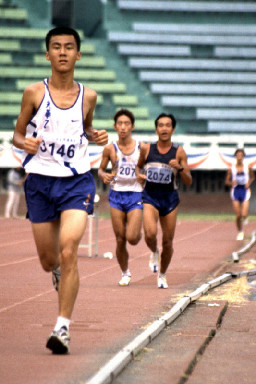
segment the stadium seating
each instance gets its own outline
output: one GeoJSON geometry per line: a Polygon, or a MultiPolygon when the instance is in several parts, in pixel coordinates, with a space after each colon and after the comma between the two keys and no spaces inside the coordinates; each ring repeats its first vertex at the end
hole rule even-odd
{"type": "MultiPolygon", "coordinates": [[[[79,61],[77,61],[76,67],[83,67],[88,68],[86,67],[99,68],[103,68],[106,66],[106,62],[104,57],[96,56],[87,56],[83,57],[83,55],[79,61]]],[[[45,55],[34,55],[33,61],[35,65],[48,66],[49,66],[49,62],[45,59],[45,55]]]]}
{"type": "MultiPolygon", "coordinates": [[[[4,2],[0,0],[0,130],[13,130],[15,122],[20,110],[20,104],[23,92],[26,87],[32,83],[40,81],[51,74],[50,64],[46,59],[44,54],[45,50],[45,36],[48,31],[46,28],[32,28],[27,25],[27,11],[19,6],[14,5],[10,2],[4,2]]],[[[96,127],[107,126],[113,132],[113,121],[110,120],[118,108],[130,108],[134,113],[136,118],[142,122],[139,124],[140,130],[144,130],[152,123],[147,106],[139,105],[138,97],[129,93],[127,84],[123,81],[119,80],[115,68],[108,68],[107,56],[97,54],[96,46],[93,40],[86,40],[83,35],[83,31],[78,30],[82,39],[81,44],[82,57],[77,63],[75,73],[76,80],[97,91],[98,95],[95,113],[95,121],[96,127]]]]}
{"type": "Polygon", "coordinates": [[[141,70],[139,73],[139,77],[141,81],[146,82],[173,82],[171,83],[181,82],[185,83],[193,81],[195,83],[207,82],[210,83],[221,83],[225,82],[234,83],[245,83],[252,84],[256,82],[256,72],[243,72],[237,71],[233,72],[221,71],[208,71],[208,70],[204,72],[200,71],[180,71],[175,69],[175,71],[165,71],[163,74],[163,71],[147,71],[141,70]]]}
{"type": "Polygon", "coordinates": [[[137,32],[141,32],[152,33],[152,32],[159,33],[192,34],[209,35],[235,35],[239,36],[244,35],[256,35],[256,26],[252,25],[227,24],[209,24],[207,23],[203,24],[199,23],[195,24],[186,24],[178,23],[180,24],[172,23],[173,24],[165,23],[151,23],[145,22],[141,23],[135,22],[132,25],[132,30],[137,32]]]}
{"type": "Polygon", "coordinates": [[[202,96],[188,96],[184,97],[179,95],[171,96],[161,96],[161,100],[163,105],[171,107],[175,106],[190,107],[202,107],[200,106],[209,107],[223,107],[248,108],[256,106],[256,100],[255,96],[250,97],[232,96],[206,96],[208,97],[202,96]]]}
{"type": "Polygon", "coordinates": [[[174,56],[172,55],[179,56],[190,56],[191,54],[191,50],[189,46],[180,46],[174,45],[170,46],[154,45],[155,46],[144,44],[119,44],[118,47],[118,53],[122,55],[131,55],[148,56],[146,55],[155,56],[174,56]]]}
{"type": "Polygon", "coordinates": [[[0,64],[11,64],[12,62],[12,56],[9,54],[4,53],[0,53],[0,64]]]}
{"type": "MultiPolygon", "coordinates": [[[[178,133],[226,133],[238,132],[237,125],[243,126],[243,132],[251,133],[254,126],[254,114],[256,90],[256,28],[255,24],[256,2],[234,0],[230,1],[148,0],[117,0],[105,2],[105,25],[107,41],[98,39],[85,39],[82,31],[79,31],[82,38],[81,50],[83,54],[75,69],[75,79],[96,90],[99,95],[95,115],[95,123],[97,127],[107,127],[112,131],[113,127],[112,115],[120,108],[129,108],[135,113],[137,132],[152,134],[154,130],[153,121],[156,115],[163,111],[174,113],[178,121],[178,133]]],[[[44,28],[32,28],[28,26],[27,11],[22,8],[0,0],[0,129],[13,129],[13,122],[17,116],[22,92],[27,85],[40,80],[50,75],[50,66],[44,55],[45,48],[44,37],[48,30],[44,28]]]]}
{"type": "Polygon", "coordinates": [[[253,2],[248,3],[244,2],[212,1],[166,1],[157,0],[153,1],[123,0],[118,0],[117,4],[120,9],[130,9],[138,11],[161,11],[159,12],[168,11],[195,12],[235,12],[239,13],[242,12],[256,12],[256,4],[252,3],[253,2]]]}
{"type": "Polygon", "coordinates": [[[217,57],[236,57],[243,58],[241,57],[248,58],[255,58],[256,56],[256,50],[255,48],[241,47],[229,47],[215,46],[214,49],[214,56],[217,57]]]}
{"type": "Polygon", "coordinates": [[[19,41],[20,40],[0,40],[0,51],[20,51],[21,49],[21,45],[19,41]]]}
{"type": "Polygon", "coordinates": [[[232,126],[237,134],[239,125],[241,132],[252,133],[254,125],[254,116],[253,109],[255,105],[256,87],[256,51],[255,47],[256,39],[256,28],[255,24],[256,8],[256,3],[248,1],[242,2],[237,0],[229,1],[179,1],[117,0],[116,4],[120,16],[130,22],[129,27],[127,21],[125,28],[118,28],[117,23],[113,23],[113,28],[108,28],[107,36],[111,45],[116,47],[116,52],[124,59],[126,64],[136,75],[140,82],[146,86],[151,94],[155,96],[164,110],[173,112],[178,120],[178,131],[182,133],[232,133],[232,126]]]}
{"type": "Polygon", "coordinates": [[[252,36],[250,33],[250,39],[245,35],[238,36],[230,35],[201,35],[200,33],[192,35],[188,34],[177,34],[155,33],[151,32],[149,33],[118,31],[110,31],[108,34],[108,38],[111,42],[120,43],[131,43],[164,44],[180,44],[203,45],[249,45],[254,46],[256,42],[256,36],[252,36]]]}

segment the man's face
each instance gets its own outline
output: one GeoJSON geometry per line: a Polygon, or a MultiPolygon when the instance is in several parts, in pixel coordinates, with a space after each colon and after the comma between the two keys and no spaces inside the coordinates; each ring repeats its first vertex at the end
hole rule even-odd
{"type": "Polygon", "coordinates": [[[174,131],[174,129],[172,125],[172,119],[168,117],[163,117],[159,119],[157,124],[156,133],[158,134],[160,142],[161,141],[169,141],[174,131]]]}
{"type": "Polygon", "coordinates": [[[117,132],[119,137],[122,138],[124,138],[130,135],[132,130],[134,129],[134,126],[131,121],[129,117],[125,115],[120,115],[122,116],[119,116],[115,124],[114,123],[114,128],[117,132]]]}
{"type": "Polygon", "coordinates": [[[75,39],[73,35],[58,35],[56,36],[52,36],[49,42],[49,49],[46,53],[47,60],[51,61],[52,66],[58,70],[62,72],[68,71],[74,67],[76,60],[79,60],[81,57],[81,52],[78,52],[77,48],[77,44],[75,39]]]}
{"type": "Polygon", "coordinates": [[[236,155],[236,159],[239,161],[243,161],[244,157],[243,151],[237,151],[236,155]]]}

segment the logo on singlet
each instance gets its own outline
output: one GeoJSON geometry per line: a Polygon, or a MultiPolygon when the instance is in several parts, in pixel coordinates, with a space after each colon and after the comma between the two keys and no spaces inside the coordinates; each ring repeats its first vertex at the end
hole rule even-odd
{"type": "Polygon", "coordinates": [[[51,116],[50,107],[50,102],[48,101],[46,106],[46,110],[45,117],[46,118],[45,121],[44,128],[46,128],[48,123],[49,123],[49,117],[51,116]]]}

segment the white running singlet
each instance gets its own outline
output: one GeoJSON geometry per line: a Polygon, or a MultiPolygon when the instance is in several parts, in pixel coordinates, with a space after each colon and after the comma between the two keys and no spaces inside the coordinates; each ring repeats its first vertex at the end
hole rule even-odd
{"type": "Polygon", "coordinates": [[[27,126],[26,137],[39,137],[43,139],[36,155],[31,155],[24,152],[23,157],[23,165],[27,173],[34,173],[48,176],[61,177],[66,177],[84,173],[90,170],[90,162],[88,148],[88,139],[83,126],[83,105],[84,87],[79,82],[79,93],[76,100],[72,106],[66,109],[62,109],[56,106],[50,95],[48,85],[48,79],[44,79],[45,89],[45,93],[42,101],[37,111],[30,121],[27,126]]]}
{"type": "Polygon", "coordinates": [[[238,172],[235,165],[233,165],[231,169],[232,175],[232,180],[236,180],[237,181],[237,185],[245,185],[249,180],[249,168],[245,166],[244,167],[242,172],[238,172]]]}
{"type": "Polygon", "coordinates": [[[122,152],[118,146],[117,142],[112,142],[116,153],[117,173],[112,183],[111,184],[111,188],[116,191],[128,192],[141,192],[143,188],[137,181],[135,173],[135,168],[137,164],[140,152],[140,142],[135,142],[135,148],[132,154],[127,155],[122,152]]]}

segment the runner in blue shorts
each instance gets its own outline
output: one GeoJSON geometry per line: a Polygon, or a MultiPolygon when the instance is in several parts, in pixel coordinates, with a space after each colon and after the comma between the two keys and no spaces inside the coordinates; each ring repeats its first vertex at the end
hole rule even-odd
{"type": "Polygon", "coordinates": [[[142,208],[143,208],[141,196],[142,186],[136,181],[135,168],[139,157],[140,149],[140,142],[135,141],[132,137],[132,133],[135,121],[134,116],[129,110],[121,109],[114,115],[114,127],[118,135],[118,140],[110,144],[104,148],[101,162],[98,173],[99,177],[107,184],[110,184],[109,199],[112,224],[116,239],[116,255],[122,274],[121,280],[119,282],[119,286],[128,286],[131,279],[131,274],[128,265],[129,256],[126,245],[127,242],[135,246],[139,241],[141,237],[142,217],[142,208]],[[112,173],[105,172],[110,161],[112,165],[112,173]]]}
{"type": "Polygon", "coordinates": [[[54,286],[58,292],[59,308],[59,315],[54,329],[47,341],[46,347],[56,354],[68,353],[70,340],[69,327],[71,317],[79,287],[79,278],[77,266],[77,250],[85,229],[88,214],[92,212],[95,192],[95,184],[90,171],[90,163],[88,149],[88,142],[93,141],[100,146],[108,143],[108,136],[105,130],[97,131],[92,128],[93,115],[97,98],[96,92],[75,81],[73,77],[75,64],[81,57],[80,46],[80,38],[77,32],[70,28],[58,27],[49,31],[46,37],[46,59],[51,62],[52,75],[40,82],[30,85],[25,89],[22,100],[21,111],[18,117],[13,139],[14,146],[24,150],[23,166],[28,174],[25,184],[25,192],[29,218],[32,224],[33,234],[41,264],[44,270],[52,273],[54,286]]]}
{"type": "Polygon", "coordinates": [[[142,193],[143,207],[143,224],[145,236],[145,240],[151,252],[149,264],[150,269],[154,272],[158,272],[157,284],[159,288],[168,288],[166,277],[166,273],[172,257],[173,251],[173,241],[175,229],[179,199],[177,188],[177,177],[179,174],[183,183],[189,187],[192,183],[192,177],[187,162],[187,156],[183,148],[171,141],[175,129],[176,121],[173,115],[161,113],[155,121],[155,126],[158,137],[157,143],[149,144],[143,144],[136,169],[137,180],[145,187],[142,193]],[[157,244],[157,227],[159,219],[162,231],[162,251],[160,257],[160,268],[158,267],[159,259],[159,250],[157,244]]]}
{"type": "Polygon", "coordinates": [[[238,232],[237,236],[237,240],[243,240],[244,238],[243,224],[245,224],[247,220],[249,209],[249,200],[251,195],[250,184],[254,181],[255,177],[252,167],[244,164],[245,153],[243,149],[238,148],[235,152],[234,157],[235,155],[236,162],[233,166],[228,169],[226,176],[225,184],[231,187],[231,191],[230,194],[232,201],[233,208],[236,216],[236,225],[238,232]]]}

